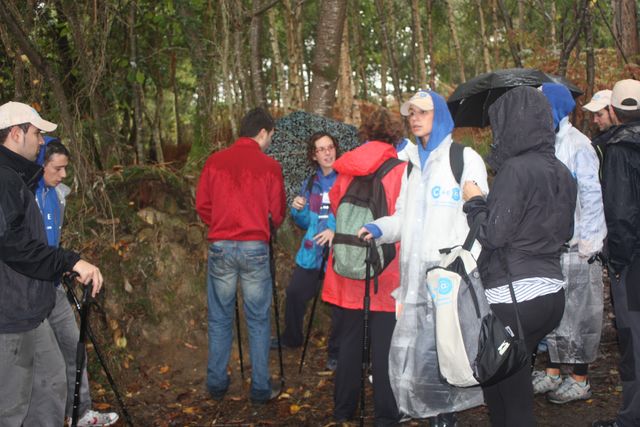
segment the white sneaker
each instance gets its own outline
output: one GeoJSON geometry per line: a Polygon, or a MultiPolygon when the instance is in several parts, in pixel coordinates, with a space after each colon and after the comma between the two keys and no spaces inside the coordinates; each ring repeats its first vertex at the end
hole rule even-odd
{"type": "Polygon", "coordinates": [[[592,394],[589,382],[587,380],[584,386],[577,382],[570,374],[558,389],[548,394],[547,398],[551,403],[560,404],[564,404],[572,401],[581,400],[586,400],[591,398],[592,394]]]}
{"type": "Polygon", "coordinates": [[[532,377],[532,382],[534,394],[541,394],[549,392],[554,391],[559,388],[562,383],[562,379],[560,375],[556,377],[551,376],[546,373],[546,371],[534,371],[532,377]]]}
{"type": "Polygon", "coordinates": [[[114,412],[105,412],[103,413],[92,410],[87,410],[83,416],[79,419],[78,423],[78,427],[105,426],[109,426],[115,423],[119,419],[119,415],[114,412]]]}

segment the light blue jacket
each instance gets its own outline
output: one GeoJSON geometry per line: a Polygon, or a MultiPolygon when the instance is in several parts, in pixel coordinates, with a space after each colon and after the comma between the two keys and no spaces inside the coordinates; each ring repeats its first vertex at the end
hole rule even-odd
{"type": "Polygon", "coordinates": [[[301,267],[307,269],[319,269],[321,265],[323,248],[314,241],[313,237],[328,228],[335,231],[335,216],[330,212],[329,195],[329,191],[337,178],[337,173],[334,171],[324,176],[319,166],[316,173],[312,178],[314,180],[310,192],[308,190],[308,177],[302,184],[300,195],[306,198],[307,202],[302,210],[297,210],[291,207],[291,214],[294,221],[299,227],[306,230],[306,232],[302,240],[300,248],[296,256],[296,264],[301,267]]]}

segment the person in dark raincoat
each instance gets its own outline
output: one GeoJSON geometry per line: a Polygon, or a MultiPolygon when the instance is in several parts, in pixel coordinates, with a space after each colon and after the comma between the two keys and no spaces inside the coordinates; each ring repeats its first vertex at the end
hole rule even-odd
{"type": "MultiPolygon", "coordinates": [[[[577,193],[576,183],[567,167],[555,157],[554,145],[555,139],[553,118],[549,104],[541,91],[528,87],[518,87],[506,93],[491,106],[489,112],[493,135],[492,151],[487,161],[493,170],[497,172],[491,191],[485,200],[478,185],[470,181],[465,182],[463,190],[464,208],[470,225],[477,219],[481,222],[478,239],[482,246],[478,264],[488,300],[492,310],[503,323],[517,331],[514,307],[509,290],[509,282],[513,285],[521,324],[528,349],[533,352],[539,341],[559,324],[564,310],[564,281],[560,260],[563,245],[572,237],[577,193]]],[[[489,409],[492,426],[536,426],[533,410],[533,393],[529,364],[525,364],[518,372],[491,386],[483,387],[484,397],[489,409]]]]}

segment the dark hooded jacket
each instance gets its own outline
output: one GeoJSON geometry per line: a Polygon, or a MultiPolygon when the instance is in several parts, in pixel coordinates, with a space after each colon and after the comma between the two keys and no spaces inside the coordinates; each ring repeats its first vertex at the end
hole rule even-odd
{"type": "Polygon", "coordinates": [[[63,272],[70,271],[75,263],[80,259],[79,255],[66,250],[49,247],[41,215],[35,200],[34,193],[42,168],[38,165],[0,145],[0,333],[16,333],[25,332],[35,328],[46,318],[52,309],[55,301],[55,291],[52,281],[59,279],[63,272]]]}
{"type": "Polygon", "coordinates": [[[556,158],[554,147],[555,139],[553,118],[549,104],[542,93],[530,87],[520,87],[511,90],[496,101],[488,110],[493,133],[492,151],[487,161],[497,174],[486,201],[481,197],[474,197],[464,204],[470,226],[477,219],[481,224],[478,239],[483,247],[478,263],[485,288],[492,288],[510,283],[503,259],[507,263],[512,281],[532,277],[564,279],[559,261],[563,245],[572,237],[577,191],[575,180],[564,164],[556,158]]]}
{"type": "Polygon", "coordinates": [[[614,127],[606,146],[606,153],[604,161],[602,184],[604,208],[608,231],[607,245],[609,262],[616,272],[621,272],[623,268],[631,263],[632,258],[640,253],[640,122],[635,122],[614,127]]]}

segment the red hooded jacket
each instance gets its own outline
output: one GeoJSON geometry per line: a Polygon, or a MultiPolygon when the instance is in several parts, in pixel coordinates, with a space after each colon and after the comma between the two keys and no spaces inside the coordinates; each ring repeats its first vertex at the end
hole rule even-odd
{"type": "MultiPolygon", "coordinates": [[[[341,156],[333,165],[334,170],[338,172],[338,176],[330,192],[331,209],[335,213],[341,200],[354,177],[372,174],[388,159],[397,157],[395,148],[389,144],[377,141],[371,141],[341,156]]],[[[328,261],[322,296],[324,301],[348,309],[363,309],[364,287],[364,280],[349,279],[336,273],[332,267],[332,263],[328,261]]],[[[373,291],[373,280],[371,284],[371,302],[370,307],[372,311],[395,312],[395,301],[389,294],[399,286],[399,256],[400,244],[396,243],[396,256],[379,277],[379,286],[377,295],[373,291]]],[[[381,180],[385,191],[389,215],[394,214],[396,201],[400,192],[402,177],[406,168],[406,163],[395,167],[381,180]]],[[[328,260],[332,259],[332,252],[328,260]]]]}

